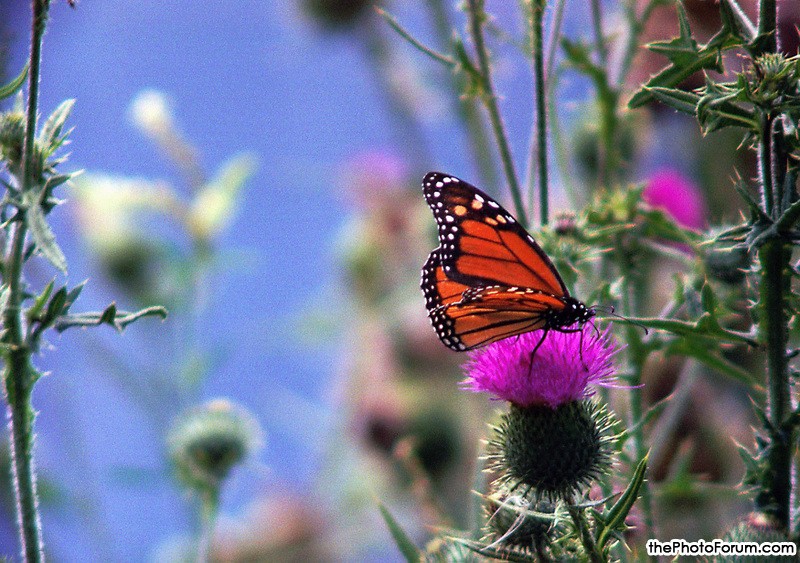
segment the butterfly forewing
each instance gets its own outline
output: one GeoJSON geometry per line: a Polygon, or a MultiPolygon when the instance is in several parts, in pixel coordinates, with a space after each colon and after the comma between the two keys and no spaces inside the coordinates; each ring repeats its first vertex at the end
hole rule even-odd
{"type": "Polygon", "coordinates": [[[483,286],[494,285],[532,288],[555,296],[569,296],[568,291],[552,263],[544,252],[512,215],[493,199],[475,187],[455,177],[432,171],[423,179],[423,192],[437,222],[440,245],[438,252],[445,275],[449,278],[471,286],[483,286]]]}

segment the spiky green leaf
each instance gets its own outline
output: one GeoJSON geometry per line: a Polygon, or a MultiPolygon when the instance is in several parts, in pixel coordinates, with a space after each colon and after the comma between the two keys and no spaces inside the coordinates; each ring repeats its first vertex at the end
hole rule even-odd
{"type": "Polygon", "coordinates": [[[614,537],[614,533],[625,530],[625,520],[638,497],[639,491],[644,482],[648,459],[647,455],[638,463],[631,480],[623,493],[617,501],[603,516],[602,520],[605,524],[597,528],[596,537],[596,543],[601,549],[605,548],[607,542],[614,537]]]}
{"type": "Polygon", "coordinates": [[[408,563],[419,563],[421,556],[421,552],[414,544],[406,533],[384,505],[382,503],[378,503],[379,510],[398,548],[408,563]]]}
{"type": "Polygon", "coordinates": [[[0,87],[0,100],[8,98],[14,94],[23,84],[28,74],[29,66],[27,63],[20,73],[9,83],[0,87]]]}
{"type": "Polygon", "coordinates": [[[25,222],[36,244],[36,250],[60,271],[65,274],[67,273],[67,262],[63,252],[55,240],[55,236],[46,219],[42,207],[35,202],[25,210],[25,222]]]}
{"type": "Polygon", "coordinates": [[[54,152],[56,148],[60,146],[63,141],[62,133],[63,127],[73,108],[75,103],[75,99],[69,99],[61,103],[52,113],[48,118],[41,130],[38,140],[48,156],[54,152]]]}

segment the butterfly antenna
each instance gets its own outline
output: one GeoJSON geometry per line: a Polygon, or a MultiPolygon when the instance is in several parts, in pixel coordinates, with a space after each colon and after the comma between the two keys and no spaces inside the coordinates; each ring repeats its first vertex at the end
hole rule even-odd
{"type": "Polygon", "coordinates": [[[649,335],[649,330],[643,323],[636,321],[630,319],[622,315],[616,314],[613,306],[600,306],[598,305],[591,308],[598,310],[604,313],[608,316],[618,318],[628,323],[643,329],[645,335],[649,335]]]}

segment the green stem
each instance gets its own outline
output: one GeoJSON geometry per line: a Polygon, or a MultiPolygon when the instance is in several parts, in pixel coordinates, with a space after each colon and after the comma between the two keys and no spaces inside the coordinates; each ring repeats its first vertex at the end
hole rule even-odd
{"type": "Polygon", "coordinates": [[[502,163],[514,204],[517,217],[523,226],[528,226],[527,215],[525,211],[521,190],[514,165],[507,136],[498,105],[491,78],[489,58],[484,39],[483,28],[487,16],[483,10],[484,0],[468,0],[468,7],[469,25],[479,63],[479,67],[482,79],[482,100],[487,109],[502,163]]]}
{"type": "Polygon", "coordinates": [[[589,558],[592,563],[604,563],[605,559],[598,548],[587,523],[584,511],[574,506],[569,506],[568,511],[573,522],[579,534],[583,546],[589,558]]]}
{"type": "MultiPolygon", "coordinates": [[[[35,413],[31,403],[32,388],[37,375],[30,361],[31,352],[25,340],[21,308],[23,297],[22,265],[27,231],[24,220],[17,220],[12,227],[12,233],[5,258],[4,282],[8,289],[8,298],[1,315],[5,331],[3,342],[8,347],[5,359],[6,363],[3,376],[9,412],[9,430],[11,437],[12,471],[17,504],[21,551],[26,562],[38,562],[43,560],[43,552],[33,456],[34,433],[33,428],[35,413]]],[[[33,161],[37,117],[42,38],[45,30],[50,0],[32,0],[31,48],[26,126],[23,149],[23,163],[21,192],[26,193],[34,188],[35,176],[33,161]]]]}
{"type": "MultiPolygon", "coordinates": [[[[647,356],[647,352],[637,328],[632,325],[627,325],[625,329],[628,360],[628,370],[629,376],[627,382],[631,387],[630,394],[630,422],[631,434],[634,450],[634,457],[637,463],[647,456],[648,450],[645,442],[644,429],[644,402],[641,385],[644,366],[647,356]]],[[[637,298],[643,294],[642,278],[628,262],[628,256],[620,256],[620,262],[623,266],[622,284],[622,315],[628,317],[636,317],[640,310],[641,300],[637,298]]],[[[650,538],[655,537],[654,526],[652,494],[650,489],[649,482],[645,480],[640,490],[642,516],[643,514],[645,537],[650,538]]]]}
{"type": "MultiPolygon", "coordinates": [[[[534,66],[533,71],[535,84],[536,128],[536,136],[535,149],[538,166],[540,217],[541,225],[547,225],[549,220],[548,182],[547,137],[547,117],[546,113],[547,101],[547,90],[544,72],[543,19],[544,11],[544,0],[532,0],[531,5],[532,47],[534,66]]],[[[535,174],[530,174],[531,181],[535,174]]]]}
{"type": "MultiPolygon", "coordinates": [[[[791,295],[791,270],[792,248],[783,238],[775,237],[768,241],[759,249],[760,271],[760,307],[759,324],[760,338],[766,347],[768,440],[766,447],[766,469],[755,501],[757,507],[773,516],[785,530],[790,526],[792,487],[792,461],[795,450],[796,428],[785,424],[791,412],[791,382],[787,352],[789,314],[787,296],[791,295]]],[[[782,132],[776,130],[776,116],[770,112],[763,120],[759,148],[759,170],[765,210],[774,220],[781,216],[787,203],[782,193],[787,164],[787,157],[783,142],[782,132]]],[[[776,0],[761,0],[759,4],[758,34],[762,37],[761,50],[768,53],[777,51],[777,19],[776,0]]]]}
{"type": "MultiPolygon", "coordinates": [[[[485,121],[480,112],[476,100],[472,97],[463,95],[465,88],[465,79],[461,73],[451,73],[451,85],[454,90],[457,114],[462,122],[468,134],[469,147],[482,182],[486,186],[497,186],[498,173],[487,131],[485,121]]],[[[431,0],[428,5],[432,13],[435,28],[441,43],[451,45],[452,26],[447,10],[442,0],[431,0]]]]}
{"type": "Polygon", "coordinates": [[[759,174],[762,191],[762,203],[766,212],[774,218],[777,210],[775,203],[775,186],[773,185],[772,162],[772,150],[771,133],[773,126],[773,116],[767,115],[762,118],[761,128],[762,134],[762,139],[758,147],[758,152],[759,174]]]}
{"type": "Polygon", "coordinates": [[[759,0],[759,9],[758,34],[767,38],[762,45],[762,52],[776,52],[778,47],[777,38],[777,0],[759,0]]]}
{"type": "Polygon", "coordinates": [[[605,68],[607,64],[607,51],[603,34],[602,15],[602,9],[600,0],[591,0],[591,7],[593,28],[595,39],[595,47],[598,53],[599,61],[601,67],[605,68]]]}
{"type": "Polygon", "coordinates": [[[762,339],[767,349],[767,401],[769,425],[768,432],[770,438],[766,454],[768,469],[765,473],[756,502],[758,508],[772,515],[786,529],[789,525],[790,513],[792,458],[795,447],[793,428],[786,428],[785,421],[791,411],[791,384],[786,350],[788,341],[788,321],[786,297],[791,294],[791,247],[781,239],[775,239],[764,244],[759,251],[761,267],[760,278],[760,328],[762,339]]]}
{"type": "Polygon", "coordinates": [[[201,501],[200,513],[201,521],[201,527],[197,545],[197,563],[205,563],[210,561],[210,553],[216,521],[218,513],[219,501],[219,489],[218,488],[206,492],[201,501]]]}
{"type": "Polygon", "coordinates": [[[628,26],[628,34],[626,38],[625,45],[617,70],[613,75],[613,82],[621,86],[624,84],[632,66],[633,60],[639,48],[640,37],[655,8],[663,4],[660,0],[650,0],[645,6],[642,12],[641,16],[637,16],[637,4],[636,0],[628,0],[624,11],[628,26]]]}

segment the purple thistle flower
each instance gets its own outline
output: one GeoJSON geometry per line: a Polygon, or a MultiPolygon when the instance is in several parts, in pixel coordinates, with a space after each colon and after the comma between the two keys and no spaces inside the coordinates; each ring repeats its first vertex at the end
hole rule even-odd
{"type": "Polygon", "coordinates": [[[653,207],[662,209],[680,225],[697,230],[705,229],[707,212],[700,189],[693,182],[678,171],[666,168],[659,170],[651,176],[642,194],[644,201],[653,207]]]}
{"type": "Polygon", "coordinates": [[[466,366],[467,378],[462,384],[464,388],[478,392],[486,392],[521,407],[536,405],[546,405],[552,408],[590,396],[594,391],[587,389],[588,385],[613,386],[614,382],[612,358],[619,349],[608,328],[599,335],[593,327],[583,325],[582,332],[568,332],[550,331],[534,355],[534,350],[543,336],[540,330],[501,340],[470,354],[470,360],[466,366]]]}

